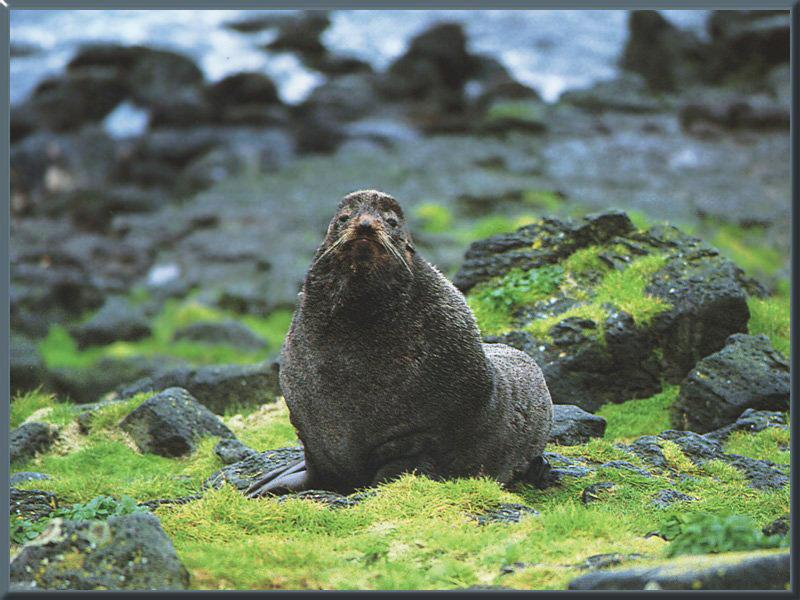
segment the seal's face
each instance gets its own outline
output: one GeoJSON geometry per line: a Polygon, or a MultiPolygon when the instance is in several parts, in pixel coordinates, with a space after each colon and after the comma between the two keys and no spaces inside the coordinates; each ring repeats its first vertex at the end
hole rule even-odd
{"type": "Polygon", "coordinates": [[[351,272],[391,271],[395,269],[403,269],[410,272],[414,250],[401,207],[391,196],[374,190],[353,192],[343,199],[329,224],[326,237],[316,261],[328,258],[347,264],[351,272]]]}

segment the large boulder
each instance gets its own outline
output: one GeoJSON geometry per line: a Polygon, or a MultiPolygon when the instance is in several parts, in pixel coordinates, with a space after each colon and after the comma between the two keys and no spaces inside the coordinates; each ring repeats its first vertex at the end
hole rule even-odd
{"type": "Polygon", "coordinates": [[[642,76],[651,90],[658,92],[666,92],[675,91],[689,80],[696,79],[698,66],[702,63],[705,48],[699,39],[691,32],[680,30],[664,18],[658,10],[635,10],[629,12],[628,21],[629,36],[621,58],[621,66],[642,76]]]}
{"type": "Polygon", "coordinates": [[[80,350],[90,346],[106,345],[116,341],[135,341],[150,335],[151,329],[148,321],[141,307],[135,306],[125,299],[120,297],[109,297],[99,311],[88,320],[72,328],[71,333],[80,350]]]}
{"type": "Polygon", "coordinates": [[[274,402],[281,393],[278,381],[278,365],[270,360],[256,365],[241,366],[233,365],[178,368],[153,377],[144,378],[117,390],[117,395],[121,397],[129,397],[142,392],[158,392],[170,387],[180,387],[185,389],[202,404],[217,414],[222,414],[230,407],[253,406],[274,402]]]}
{"type": "Polygon", "coordinates": [[[486,341],[507,343],[530,354],[542,368],[555,404],[573,404],[592,412],[605,403],[649,396],[661,390],[661,379],[678,384],[699,359],[721,349],[730,334],[746,331],[749,315],[742,271],[712,248],[668,225],[638,231],[624,212],[606,212],[575,220],[543,219],[509,234],[503,234],[472,243],[453,282],[466,294],[486,341]]]}
{"type": "Polygon", "coordinates": [[[597,570],[572,580],[567,587],[571,590],[650,590],[654,589],[673,590],[785,590],[790,580],[790,553],[740,552],[720,555],[686,556],[655,565],[612,570],[597,570]]]}
{"type": "Polygon", "coordinates": [[[77,590],[173,590],[189,588],[189,573],[180,561],[171,542],[155,516],[145,511],[128,515],[113,517],[106,521],[73,521],[55,518],[41,535],[24,546],[10,564],[10,580],[16,584],[28,583],[34,589],[77,590]]]}
{"type": "Polygon", "coordinates": [[[228,320],[219,322],[196,322],[176,330],[173,336],[173,340],[187,340],[204,343],[229,345],[240,349],[257,351],[265,349],[267,345],[266,341],[245,325],[237,321],[228,320]]]}
{"type": "Polygon", "coordinates": [[[754,336],[737,334],[731,335],[723,349],[701,360],[681,384],[680,394],[671,408],[672,425],[677,428],[686,429],[703,433],[734,423],[746,409],[761,411],[788,411],[790,396],[790,371],[788,361],[774,349],[765,335],[754,336]]]}
{"type": "Polygon", "coordinates": [[[196,448],[197,441],[205,436],[215,436],[225,438],[234,438],[233,433],[210,411],[191,396],[184,388],[169,388],[150,398],[126,416],[120,423],[120,428],[130,434],[140,451],[171,457],[185,456],[192,453],[196,448]]]}
{"type": "Polygon", "coordinates": [[[19,460],[29,458],[40,452],[46,451],[58,437],[58,432],[55,427],[47,423],[31,422],[27,422],[11,431],[9,437],[9,458],[12,463],[19,460]]]}
{"type": "Polygon", "coordinates": [[[330,19],[326,10],[306,10],[297,16],[279,20],[275,19],[271,21],[269,25],[277,25],[279,30],[276,38],[266,46],[269,50],[294,51],[306,55],[315,55],[323,53],[325,49],[320,37],[330,24],[330,19]]]}

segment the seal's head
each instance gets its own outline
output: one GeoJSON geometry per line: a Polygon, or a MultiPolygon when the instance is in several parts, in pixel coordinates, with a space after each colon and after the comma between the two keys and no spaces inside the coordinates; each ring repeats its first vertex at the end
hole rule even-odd
{"type": "Polygon", "coordinates": [[[395,199],[387,194],[372,189],[352,192],[343,198],[329,224],[326,237],[318,252],[315,262],[330,260],[347,265],[352,273],[368,273],[378,271],[388,274],[398,269],[411,273],[414,248],[404,217],[402,209],[395,199]]]}

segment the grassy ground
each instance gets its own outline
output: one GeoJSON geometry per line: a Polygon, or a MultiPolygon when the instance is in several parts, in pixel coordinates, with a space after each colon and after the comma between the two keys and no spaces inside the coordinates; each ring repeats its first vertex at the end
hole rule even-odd
{"type": "MultiPolygon", "coordinates": [[[[565,478],[562,485],[543,490],[522,486],[508,490],[490,480],[475,478],[437,483],[411,474],[384,486],[356,506],[332,510],[311,500],[247,499],[230,487],[207,491],[201,499],[182,505],[162,505],[155,511],[192,576],[195,589],[434,589],[492,585],[523,589],[563,589],[571,579],[583,573],[581,563],[594,554],[639,554],[636,565],[664,559],[679,548],[705,552],[731,548],[721,545],[710,549],[682,533],[678,544],[645,534],[676,527],[676,522],[702,540],[722,530],[721,541],[734,540],[733,548],[760,547],[759,528],[789,512],[789,490],[761,491],[750,488],[738,470],[718,461],[697,468],[676,446],[665,441],[662,452],[681,477],[655,473],[649,478],[630,470],[598,467],[611,459],[645,465],[617,447],[641,435],[655,434],[669,428],[669,408],[680,390],[668,385],[657,396],[604,406],[597,412],[608,420],[605,437],[574,447],[549,446],[548,450],[579,459],[597,468],[585,478],[565,478]],[[473,516],[504,503],[524,503],[540,512],[515,524],[479,524],[473,516]],[[664,509],[650,503],[661,489],[674,489],[698,500],[664,509]],[[596,482],[611,482],[615,486],[587,505],[580,501],[583,488],[596,482]],[[697,516],[697,522],[683,523],[686,515],[697,516]]],[[[12,471],[39,471],[51,475],[51,480],[30,482],[20,486],[56,492],[62,504],[89,503],[101,496],[130,496],[139,501],[183,496],[196,492],[207,476],[222,466],[213,449],[216,439],[205,439],[191,456],[175,460],[138,452],[131,439],[116,426],[121,418],[145,399],[145,395],[96,411],[86,435],[79,431],[75,419],[81,408],[39,391],[15,397],[11,403],[11,428],[31,419],[60,425],[61,439],[48,453],[12,465],[12,471]]],[[[54,327],[40,347],[49,367],[89,367],[102,356],[175,356],[194,363],[253,362],[276,352],[290,323],[290,312],[280,311],[263,318],[230,314],[189,299],[169,302],[154,319],[152,337],[79,351],[65,328],[54,327]],[[237,318],[263,337],[269,346],[262,352],[244,352],[228,347],[171,341],[174,331],[191,322],[237,318]]],[[[563,267],[534,275],[513,272],[499,285],[478,290],[469,300],[485,333],[507,329],[509,309],[566,287],[579,294],[583,274],[602,272],[584,316],[597,316],[601,302],[610,299],[644,321],[663,308],[641,294],[641,281],[658,266],[658,256],[641,259],[621,273],[605,270],[591,247],[572,255],[563,267]]],[[[450,232],[465,242],[530,223],[542,209],[551,210],[560,200],[548,192],[531,191],[523,200],[528,214],[482,217],[468,226],[447,210],[434,204],[420,206],[415,216],[430,233],[450,232]]],[[[240,440],[259,451],[297,444],[285,405],[280,401],[246,413],[225,415],[223,419],[240,440]]],[[[771,297],[749,299],[751,333],[765,333],[784,354],[789,352],[789,285],[779,284],[771,297]]],[[[757,433],[735,432],[726,443],[725,451],[789,465],[789,431],[770,429],[757,433]]],[[[780,262],[771,251],[753,252],[731,231],[721,229],[714,243],[753,274],[775,275],[780,262]]],[[[33,534],[44,524],[12,522],[12,529],[33,534]]],[[[633,215],[638,226],[647,225],[644,215],[633,215]]],[[[548,322],[533,324],[546,336],[548,322]]]]}
{"type": "MultiPolygon", "coordinates": [[[[758,528],[789,512],[789,491],[760,491],[749,488],[739,473],[719,462],[698,469],[677,448],[665,443],[664,452],[671,464],[690,477],[682,482],[658,473],[650,478],[622,469],[602,468],[582,479],[565,478],[563,486],[542,490],[521,486],[508,491],[489,479],[469,479],[437,483],[411,474],[380,488],[377,494],[350,508],[331,509],[310,500],[247,499],[230,486],[206,492],[200,500],[183,505],[164,505],[155,511],[191,573],[193,587],[201,589],[365,588],[372,589],[430,589],[493,585],[525,589],[563,589],[571,578],[581,574],[580,563],[590,556],[603,553],[640,554],[652,560],[666,557],[670,544],[657,537],[643,537],[687,510],[686,504],[662,510],[649,503],[658,490],[672,488],[699,499],[689,505],[692,513],[747,515],[758,528]],[[479,524],[471,516],[508,502],[526,504],[541,512],[516,524],[479,524]],[[584,487],[604,480],[616,486],[597,501],[584,506],[580,498],[584,487]],[[525,563],[506,573],[502,568],[515,563],[525,563]]],[[[49,473],[53,479],[22,484],[26,487],[54,491],[64,503],[87,503],[98,496],[131,496],[138,501],[191,494],[213,470],[222,466],[212,451],[215,439],[204,440],[192,456],[175,460],[138,452],[116,423],[143,400],[143,396],[97,411],[85,436],[66,415],[79,410],[40,392],[15,398],[11,412],[15,423],[27,417],[62,424],[62,440],[51,452],[12,466],[12,471],[31,470],[49,473]]],[[[610,460],[628,460],[639,466],[645,466],[615,446],[640,434],[658,433],[666,428],[668,406],[675,393],[674,387],[653,398],[605,407],[601,412],[608,420],[607,436],[579,446],[547,448],[597,465],[610,460]]],[[[284,404],[279,403],[224,419],[241,440],[260,450],[296,444],[284,404]]],[[[773,429],[754,434],[735,434],[725,450],[785,464],[789,463],[788,432],[773,429]]]]}

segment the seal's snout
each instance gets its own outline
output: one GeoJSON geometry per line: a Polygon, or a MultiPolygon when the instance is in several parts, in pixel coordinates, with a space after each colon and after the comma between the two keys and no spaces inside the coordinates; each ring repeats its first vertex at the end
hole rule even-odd
{"type": "Polygon", "coordinates": [[[378,220],[374,217],[370,215],[360,215],[354,222],[352,226],[356,234],[362,236],[366,236],[373,235],[380,227],[378,220]]]}

